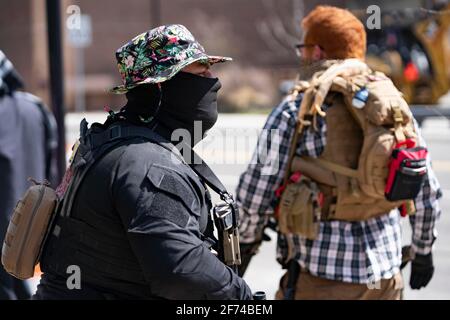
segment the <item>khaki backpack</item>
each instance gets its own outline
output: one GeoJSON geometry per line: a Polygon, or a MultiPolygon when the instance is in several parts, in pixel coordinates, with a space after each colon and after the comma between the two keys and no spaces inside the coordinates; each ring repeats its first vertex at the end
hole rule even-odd
{"type": "MultiPolygon", "coordinates": [[[[298,115],[296,132],[291,143],[288,166],[284,180],[285,190],[280,198],[279,216],[306,209],[301,207],[304,203],[285,198],[297,192],[288,189],[305,188],[297,183],[288,183],[291,173],[299,171],[304,175],[316,182],[321,193],[321,220],[334,220],[361,221],[385,214],[391,210],[402,205],[406,201],[388,201],[385,196],[386,181],[389,173],[388,166],[392,152],[397,144],[406,140],[417,142],[410,109],[400,93],[395,87],[390,79],[380,72],[373,72],[361,60],[350,59],[334,64],[324,71],[315,73],[310,82],[299,81],[291,94],[304,93],[298,115]],[[307,130],[316,130],[317,117],[324,117],[327,129],[326,138],[327,142],[324,151],[318,158],[300,157],[295,154],[298,138],[307,130]],[[355,96],[362,88],[368,95],[364,104],[354,102],[355,96]],[[292,204],[297,203],[297,207],[281,206],[282,203],[292,204]],[[321,109],[324,103],[329,106],[325,111],[321,109]]],[[[413,211],[413,201],[407,201],[409,213],[413,211]]],[[[279,225],[282,232],[292,230],[284,225],[279,225]]],[[[311,227],[303,228],[311,231],[311,227]]],[[[310,238],[315,238],[308,232],[310,238]]]]}

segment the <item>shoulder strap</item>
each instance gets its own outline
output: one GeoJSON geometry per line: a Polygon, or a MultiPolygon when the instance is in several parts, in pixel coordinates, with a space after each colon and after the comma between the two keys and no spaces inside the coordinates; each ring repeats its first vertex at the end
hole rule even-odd
{"type": "MultiPolygon", "coordinates": [[[[232,196],[226,189],[225,187],[209,166],[207,164],[203,159],[200,164],[190,164],[190,166],[195,173],[215,192],[220,195],[223,201],[227,199],[232,196]]],[[[196,155],[195,151],[191,151],[196,155]]]]}
{"type": "Polygon", "coordinates": [[[305,93],[298,110],[295,128],[291,142],[289,148],[289,153],[288,160],[283,180],[283,185],[286,185],[290,175],[291,169],[291,165],[296,152],[296,148],[300,134],[302,133],[305,126],[309,125],[311,120],[306,119],[308,109],[308,105],[309,101],[313,98],[312,94],[308,94],[309,90],[308,91],[309,84],[303,81],[301,87],[294,89],[293,94],[297,95],[304,91],[305,93]]]}
{"type": "Polygon", "coordinates": [[[87,146],[80,144],[79,151],[83,152],[81,155],[78,151],[72,164],[73,168],[75,171],[64,196],[61,206],[60,216],[69,216],[71,212],[74,200],[79,187],[85,176],[89,170],[92,166],[94,164],[109,151],[118,145],[121,142],[117,141],[119,142],[106,145],[102,148],[94,152],[90,150],[84,153],[82,148],[87,146]]]}

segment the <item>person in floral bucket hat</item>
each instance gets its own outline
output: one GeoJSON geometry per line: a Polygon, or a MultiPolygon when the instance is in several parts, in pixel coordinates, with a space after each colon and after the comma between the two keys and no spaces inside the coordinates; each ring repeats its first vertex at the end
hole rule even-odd
{"type": "Polygon", "coordinates": [[[110,111],[110,115],[104,124],[94,123],[88,130],[85,122],[81,124],[80,143],[64,180],[57,191],[63,199],[53,232],[47,241],[41,260],[42,279],[33,299],[252,299],[252,293],[244,280],[213,253],[212,248],[217,249],[210,211],[212,207],[204,176],[196,173],[186,157],[191,155],[191,146],[201,140],[204,132],[213,126],[217,118],[217,94],[221,84],[209,70],[212,64],[229,60],[230,58],[209,56],[188,30],[182,25],[166,25],[145,32],[117,50],[116,55],[123,84],[112,89],[113,93],[126,93],[127,103],[119,112],[110,111]],[[80,284],[66,285],[73,279],[67,268],[76,265],[81,271],[80,284]],[[174,146],[173,136],[187,139],[174,146]],[[82,179],[83,169],[90,167],[82,179]]]}

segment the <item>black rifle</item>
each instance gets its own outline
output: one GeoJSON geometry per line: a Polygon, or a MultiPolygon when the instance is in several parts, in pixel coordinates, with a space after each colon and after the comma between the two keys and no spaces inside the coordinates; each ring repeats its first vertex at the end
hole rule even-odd
{"type": "Polygon", "coordinates": [[[293,259],[289,261],[288,266],[288,274],[287,272],[288,277],[286,287],[284,294],[284,300],[295,300],[295,297],[297,282],[300,275],[300,266],[296,260],[293,259]]]}

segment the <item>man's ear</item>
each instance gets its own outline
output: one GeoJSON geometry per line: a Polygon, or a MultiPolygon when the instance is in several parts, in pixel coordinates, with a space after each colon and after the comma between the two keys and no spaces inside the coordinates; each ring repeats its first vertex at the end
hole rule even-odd
{"type": "Polygon", "coordinates": [[[312,58],[315,60],[321,60],[326,58],[326,53],[317,45],[315,45],[313,49],[312,58]]]}

